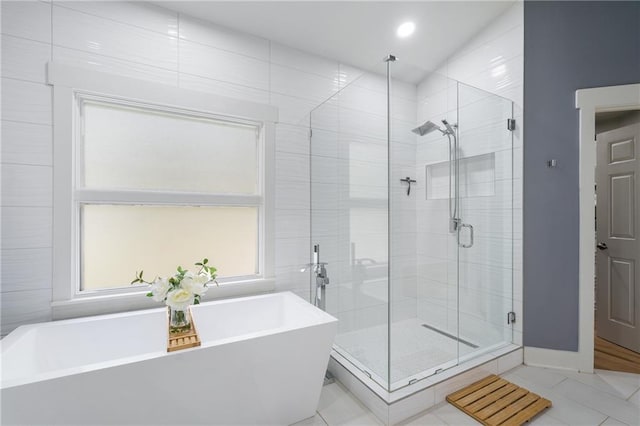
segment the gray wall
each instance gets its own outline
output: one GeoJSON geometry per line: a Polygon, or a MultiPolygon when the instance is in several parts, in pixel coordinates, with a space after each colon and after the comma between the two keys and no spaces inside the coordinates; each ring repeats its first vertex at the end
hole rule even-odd
{"type": "Polygon", "coordinates": [[[578,174],[579,147],[578,140],[578,114],[575,108],[575,89],[626,84],[640,82],[640,2],[549,2],[525,1],[524,16],[524,225],[524,342],[525,346],[574,351],[578,351],[578,245],[579,241],[578,174]],[[548,169],[544,162],[552,158],[558,159],[558,168],[548,169]]]}

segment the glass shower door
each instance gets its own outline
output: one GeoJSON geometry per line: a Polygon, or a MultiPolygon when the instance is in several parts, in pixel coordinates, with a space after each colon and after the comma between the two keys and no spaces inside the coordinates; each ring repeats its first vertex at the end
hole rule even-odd
{"type": "Polygon", "coordinates": [[[513,210],[512,133],[509,129],[508,120],[512,119],[512,101],[473,87],[458,83],[458,103],[459,170],[457,186],[459,194],[460,222],[457,234],[458,242],[458,303],[459,359],[460,363],[482,354],[496,350],[512,342],[512,325],[508,316],[513,308],[512,290],[513,276],[513,210]]]}
{"type": "Polygon", "coordinates": [[[380,63],[380,73],[367,72],[350,80],[340,91],[310,112],[310,135],[311,251],[318,246],[318,258],[310,257],[310,263],[325,263],[322,280],[310,274],[310,300],[340,320],[334,345],[337,361],[358,369],[387,390],[393,391],[512,343],[512,325],[506,322],[512,309],[513,253],[513,218],[512,133],[507,127],[507,120],[513,118],[511,101],[436,74],[428,74],[418,85],[387,77],[387,66],[398,75],[426,75],[419,70],[412,72],[396,62],[390,64],[380,63]],[[324,283],[324,291],[318,291],[317,282],[324,283]]]}
{"type": "Polygon", "coordinates": [[[391,221],[391,289],[390,366],[391,390],[396,390],[456,365],[458,361],[457,294],[457,248],[455,234],[449,231],[450,213],[450,149],[454,139],[442,132],[446,130],[443,119],[453,124],[457,122],[457,83],[443,76],[418,70],[406,69],[412,65],[399,61],[392,70],[392,74],[427,76],[413,89],[406,83],[394,81],[392,85],[392,131],[390,143],[391,189],[390,211],[391,221]]]}
{"type": "MultiPolygon", "coordinates": [[[[381,64],[380,74],[364,73],[311,112],[310,120],[311,134],[310,142],[311,162],[311,245],[319,245],[320,262],[325,262],[329,283],[325,288],[325,310],[340,320],[334,348],[341,358],[339,362],[347,362],[364,372],[384,388],[388,387],[389,314],[388,303],[389,279],[388,193],[387,162],[388,155],[387,132],[386,70],[381,64]]],[[[316,279],[311,276],[311,301],[315,299],[316,279]]]]}

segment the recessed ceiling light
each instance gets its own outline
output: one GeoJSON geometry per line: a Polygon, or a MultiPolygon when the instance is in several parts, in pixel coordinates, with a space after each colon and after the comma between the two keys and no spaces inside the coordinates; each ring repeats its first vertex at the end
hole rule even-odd
{"type": "Polygon", "coordinates": [[[397,36],[401,38],[405,38],[411,35],[415,30],[415,24],[412,22],[406,22],[402,24],[397,28],[397,36]]]}

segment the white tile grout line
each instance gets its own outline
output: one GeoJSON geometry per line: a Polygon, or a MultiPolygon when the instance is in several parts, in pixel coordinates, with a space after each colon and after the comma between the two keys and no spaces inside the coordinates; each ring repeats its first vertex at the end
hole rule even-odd
{"type": "Polygon", "coordinates": [[[317,415],[321,418],[325,425],[329,425],[329,424],[325,418],[323,417],[319,411],[316,411],[317,415]]]}
{"type": "MultiPolygon", "coordinates": [[[[566,376],[564,377],[566,378],[551,387],[554,388],[562,383],[568,379],[597,391],[610,395],[620,400],[625,401],[629,401],[634,395],[640,391],[640,384],[636,389],[629,397],[625,399],[618,395],[609,391],[600,388],[595,385],[596,384],[583,382],[577,378],[573,378],[566,376]]],[[[593,374],[603,380],[604,380],[596,371],[593,374]]],[[[554,371],[559,371],[559,374],[563,375],[562,370],[548,369],[554,371]]],[[[583,374],[587,375],[587,373],[582,373],[578,372],[578,374],[583,374]]],[[[603,370],[606,371],[611,371],[609,370],[603,370]]],[[[629,374],[634,374],[633,372],[629,374]]]]}
{"type": "MultiPolygon", "coordinates": [[[[626,400],[626,401],[630,401],[636,394],[640,395],[640,387],[634,391],[626,400]]],[[[640,411],[640,408],[639,409],[640,411]]]]}
{"type": "MultiPolygon", "coordinates": [[[[611,417],[609,414],[604,412],[600,409],[596,407],[586,405],[584,402],[577,399],[572,398],[570,394],[561,394],[566,398],[581,406],[588,408],[601,414],[607,416],[602,424],[611,417]]],[[[567,380],[572,381],[576,383],[580,386],[590,388],[595,391],[601,393],[608,394],[608,392],[602,390],[580,381],[569,378],[565,376],[565,379],[548,389],[555,389],[559,385],[567,380]]],[[[625,402],[628,400],[618,397],[613,397],[619,400],[625,402]]],[[[613,418],[616,422],[625,423],[620,420],[613,418]]]]}

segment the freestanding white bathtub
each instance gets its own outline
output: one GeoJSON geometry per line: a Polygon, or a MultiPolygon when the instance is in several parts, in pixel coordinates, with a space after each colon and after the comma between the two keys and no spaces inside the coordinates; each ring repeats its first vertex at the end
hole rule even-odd
{"type": "Polygon", "coordinates": [[[165,308],[21,326],[2,340],[1,424],[128,424],[208,424],[287,425],[314,415],[337,326],[337,320],[291,293],[280,293],[204,303],[193,307],[192,312],[202,343],[201,347],[166,353],[166,312],[165,308]]]}

